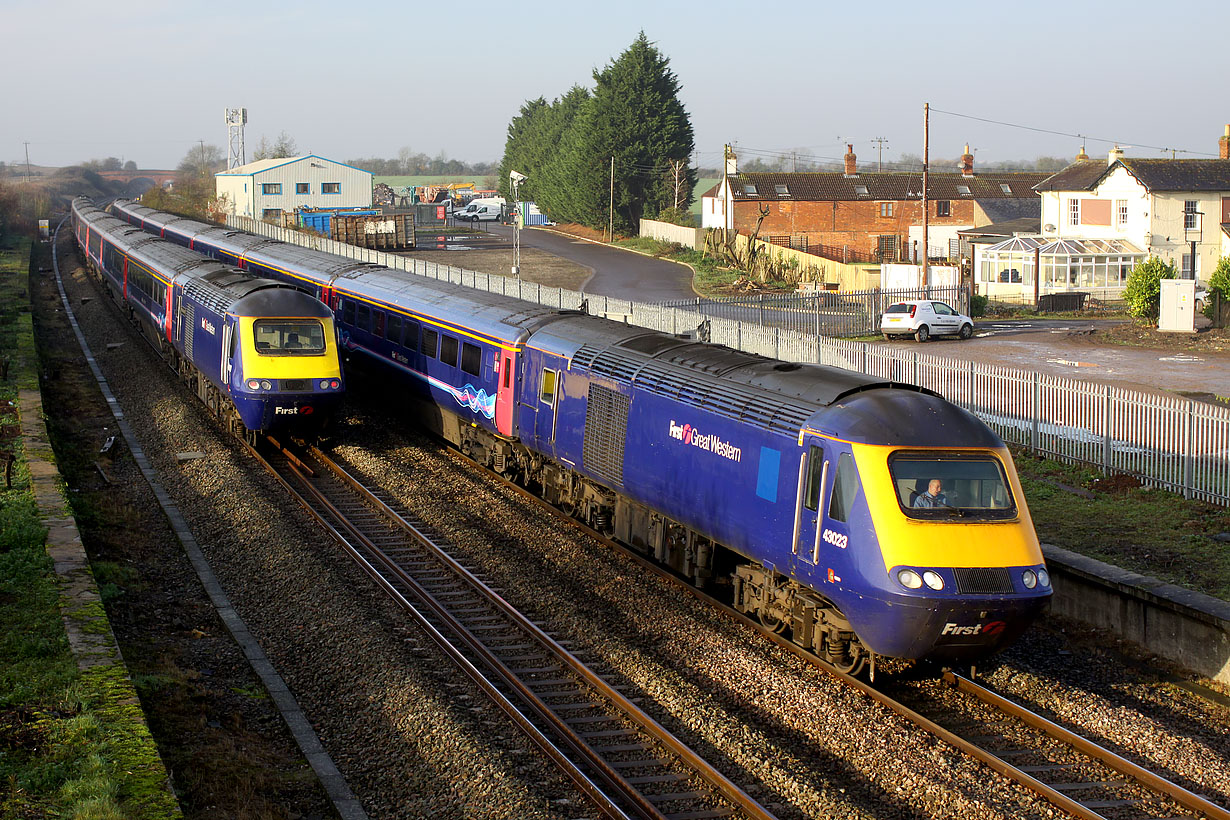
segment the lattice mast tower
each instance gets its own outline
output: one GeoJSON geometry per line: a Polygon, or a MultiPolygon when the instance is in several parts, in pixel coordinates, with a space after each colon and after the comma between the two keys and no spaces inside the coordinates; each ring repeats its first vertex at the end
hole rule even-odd
{"type": "Polygon", "coordinates": [[[247,121],[247,115],[246,108],[226,108],[225,117],[228,128],[228,171],[247,163],[244,145],[244,127],[247,121]]]}

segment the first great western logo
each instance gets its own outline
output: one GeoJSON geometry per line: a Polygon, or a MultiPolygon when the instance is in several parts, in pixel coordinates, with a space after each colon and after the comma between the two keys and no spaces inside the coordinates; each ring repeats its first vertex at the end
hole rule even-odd
{"type": "Polygon", "coordinates": [[[669,436],[685,444],[714,454],[720,457],[736,462],[741,461],[741,449],[721,439],[715,434],[703,434],[690,424],[678,424],[672,419],[669,425],[669,436]]]}

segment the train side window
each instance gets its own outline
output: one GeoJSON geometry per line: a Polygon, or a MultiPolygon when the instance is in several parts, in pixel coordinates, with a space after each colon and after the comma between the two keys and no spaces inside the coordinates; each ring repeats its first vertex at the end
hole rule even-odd
{"type": "Polygon", "coordinates": [[[407,320],[404,326],[402,344],[405,349],[413,351],[418,349],[419,341],[419,323],[411,320],[407,320]]]}
{"type": "Polygon", "coordinates": [[[433,329],[424,327],[421,334],[421,342],[420,351],[429,357],[435,358],[437,354],[437,339],[438,333],[433,329]]]}
{"type": "Polygon", "coordinates": [[[511,387],[512,363],[511,358],[505,357],[503,367],[503,384],[506,389],[511,387]]]}
{"type": "Polygon", "coordinates": [[[841,453],[833,486],[832,499],[829,509],[829,517],[834,520],[844,522],[848,521],[849,516],[858,487],[858,479],[850,453],[841,453]]]}
{"type": "Polygon", "coordinates": [[[369,305],[360,303],[357,308],[357,313],[355,326],[359,329],[366,331],[370,331],[371,327],[371,309],[369,305]]]}
{"type": "Polygon", "coordinates": [[[374,309],[372,313],[373,317],[372,330],[373,334],[379,337],[383,337],[385,333],[385,329],[386,315],[384,311],[374,309]]]}
{"type": "Polygon", "coordinates": [[[474,376],[479,376],[481,371],[481,349],[476,345],[468,343],[463,343],[462,347],[461,364],[461,368],[464,372],[474,376]]]}
{"type": "Polygon", "coordinates": [[[342,315],[342,319],[343,323],[349,326],[353,326],[355,322],[355,303],[349,299],[341,299],[342,315]]]}
{"type": "Polygon", "coordinates": [[[807,509],[814,511],[818,510],[822,488],[823,462],[823,449],[816,446],[811,446],[809,451],[808,468],[805,490],[805,505],[807,509]]]}
{"type": "Polygon", "coordinates": [[[395,343],[399,343],[402,335],[402,317],[397,314],[389,314],[387,319],[386,332],[386,337],[395,343]]]}
{"type": "Polygon", "coordinates": [[[542,402],[550,405],[554,405],[556,391],[557,371],[544,369],[542,375],[540,397],[542,402]]]}
{"type": "Polygon", "coordinates": [[[458,338],[447,334],[442,334],[440,344],[440,358],[441,362],[453,367],[457,367],[458,355],[458,338]]]}

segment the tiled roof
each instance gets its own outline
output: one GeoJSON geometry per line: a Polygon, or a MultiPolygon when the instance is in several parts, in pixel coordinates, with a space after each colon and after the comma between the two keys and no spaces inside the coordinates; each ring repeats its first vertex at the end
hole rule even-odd
{"type": "Polygon", "coordinates": [[[1036,186],[1036,191],[1088,191],[1094,189],[1113,168],[1121,165],[1150,192],[1207,192],[1230,191],[1230,160],[1212,159],[1149,159],[1123,158],[1112,164],[1094,160],[1075,162],[1036,186]]]}
{"type": "Polygon", "coordinates": [[[1091,190],[1108,167],[1107,162],[1098,160],[1078,160],[1040,182],[1034,189],[1039,192],[1048,191],[1068,191],[1091,190]]]}
{"type": "Polygon", "coordinates": [[[1119,161],[1148,190],[1154,192],[1170,192],[1203,191],[1207,192],[1230,191],[1230,160],[1208,159],[1125,159],[1119,161]]]}
{"type": "MultiPolygon", "coordinates": [[[[922,193],[922,172],[891,172],[859,174],[849,177],[839,172],[813,172],[809,173],[741,173],[728,177],[735,201],[837,201],[918,200],[922,193]],[[754,186],[754,193],[748,191],[746,186],[754,186]]],[[[966,177],[959,173],[930,173],[928,181],[928,198],[933,200],[1037,198],[1033,188],[1047,176],[1042,173],[1000,173],[978,174],[966,177]]]]}

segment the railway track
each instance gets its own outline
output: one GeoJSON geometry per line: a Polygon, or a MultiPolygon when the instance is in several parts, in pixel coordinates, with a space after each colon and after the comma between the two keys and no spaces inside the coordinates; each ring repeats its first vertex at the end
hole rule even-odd
{"type": "Polygon", "coordinates": [[[412,518],[392,500],[378,497],[315,448],[297,454],[275,442],[273,452],[251,452],[289,490],[358,564],[552,761],[608,817],[671,820],[735,817],[770,819],[773,815],[650,717],[593,668],[506,602],[497,591],[448,554],[448,543],[427,525],[412,518]]]}
{"type": "Polygon", "coordinates": [[[1063,727],[950,670],[932,685],[951,687],[947,698],[919,696],[891,683],[878,686],[850,676],[790,642],[787,638],[710,596],[677,575],[554,508],[524,488],[490,472],[461,454],[449,452],[470,469],[479,468],[514,492],[548,510],[559,519],[632,558],[643,567],[721,610],[776,644],[857,689],[953,747],[969,755],[1074,816],[1088,820],[1177,820],[1184,819],[1230,820],[1229,810],[1133,762],[1123,755],[1063,727]]]}

